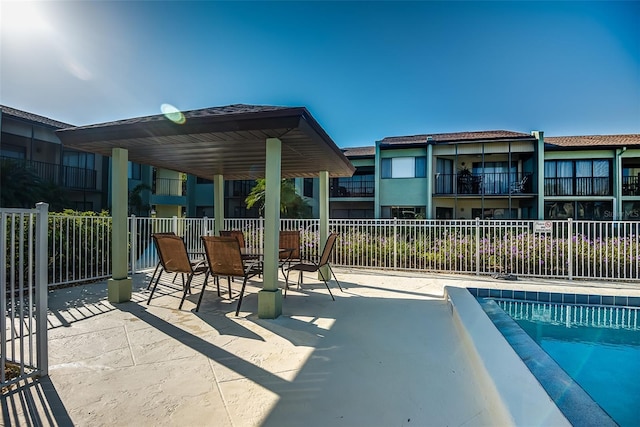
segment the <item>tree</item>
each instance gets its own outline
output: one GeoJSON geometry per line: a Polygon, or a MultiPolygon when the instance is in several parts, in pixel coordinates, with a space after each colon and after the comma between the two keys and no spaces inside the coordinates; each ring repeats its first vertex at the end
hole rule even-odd
{"type": "Polygon", "coordinates": [[[2,159],[0,162],[0,206],[8,208],[33,208],[37,202],[44,202],[49,203],[49,212],[62,211],[67,205],[67,199],[62,188],[55,183],[42,181],[35,171],[31,169],[22,161],[10,159],[2,159]]]}
{"type": "Polygon", "coordinates": [[[129,214],[141,215],[141,212],[148,212],[150,207],[149,205],[144,203],[141,194],[144,191],[149,191],[152,189],[146,184],[142,183],[135,186],[129,193],[129,214]]]}
{"type": "Polygon", "coordinates": [[[0,206],[8,208],[33,208],[36,203],[40,201],[41,190],[40,189],[41,181],[35,172],[30,169],[22,162],[10,159],[2,159],[0,162],[0,183],[1,187],[0,196],[0,206]]]}
{"type": "MultiPolygon", "coordinates": [[[[281,179],[280,211],[282,218],[309,218],[311,209],[307,202],[296,192],[295,186],[293,180],[289,179],[281,179]]],[[[265,187],[266,183],[265,179],[257,179],[255,185],[245,200],[247,208],[250,209],[254,206],[258,206],[260,214],[264,214],[265,196],[265,187]]]]}

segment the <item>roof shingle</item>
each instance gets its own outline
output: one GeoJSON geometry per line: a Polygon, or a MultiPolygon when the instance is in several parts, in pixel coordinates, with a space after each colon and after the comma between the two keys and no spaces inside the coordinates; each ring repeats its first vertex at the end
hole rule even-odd
{"type": "Polygon", "coordinates": [[[11,107],[0,105],[0,109],[3,115],[11,116],[13,117],[38,123],[59,129],[72,127],[72,125],[58,121],[42,116],[20,110],[11,107]]]}
{"type": "Polygon", "coordinates": [[[574,136],[544,137],[544,140],[548,148],[561,147],[599,147],[632,146],[640,145],[640,134],[623,134],[619,135],[596,135],[574,136]]]}
{"type": "Polygon", "coordinates": [[[401,145],[424,144],[431,142],[437,144],[444,144],[456,142],[472,142],[498,140],[529,139],[534,139],[532,135],[524,133],[501,130],[494,130],[490,131],[483,131],[463,132],[432,134],[427,134],[408,136],[387,137],[381,140],[381,145],[385,146],[396,145],[401,145]]]}

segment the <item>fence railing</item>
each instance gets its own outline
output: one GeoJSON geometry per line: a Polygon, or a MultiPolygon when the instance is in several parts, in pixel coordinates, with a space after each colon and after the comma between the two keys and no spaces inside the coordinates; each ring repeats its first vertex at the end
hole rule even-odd
{"type": "Polygon", "coordinates": [[[0,229],[3,233],[0,239],[0,256],[3,261],[0,265],[0,277],[3,289],[0,293],[0,308],[3,312],[0,318],[0,388],[4,388],[32,376],[48,374],[47,340],[47,240],[47,225],[48,205],[41,202],[36,209],[0,209],[0,229]]]}
{"type": "MultiPolygon", "coordinates": [[[[521,276],[578,279],[627,280],[640,280],[640,221],[583,221],[565,220],[545,221],[523,220],[416,220],[390,219],[330,219],[329,228],[340,235],[331,261],[336,266],[488,275],[493,274],[511,274],[521,276]]],[[[53,214],[49,216],[48,284],[57,285],[100,280],[111,276],[111,218],[106,216],[80,217],[53,214]]],[[[184,238],[189,252],[202,252],[200,236],[210,234],[214,228],[214,218],[151,218],[131,217],[129,221],[129,250],[130,271],[135,272],[155,267],[158,261],[151,237],[153,233],[171,231],[184,238]]],[[[315,257],[322,247],[319,237],[319,221],[315,219],[282,219],[280,227],[284,230],[301,230],[302,257],[315,257]]],[[[248,247],[260,248],[264,239],[264,219],[226,219],[221,229],[243,230],[248,247]]]]}

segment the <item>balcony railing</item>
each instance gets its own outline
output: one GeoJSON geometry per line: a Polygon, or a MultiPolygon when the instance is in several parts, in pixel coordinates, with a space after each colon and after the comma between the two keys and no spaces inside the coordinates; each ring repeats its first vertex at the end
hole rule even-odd
{"type": "Polygon", "coordinates": [[[355,181],[351,182],[342,182],[332,185],[330,197],[374,197],[375,191],[375,183],[372,181],[355,181]]]}
{"type": "Polygon", "coordinates": [[[622,196],[640,196],[640,181],[638,176],[622,176],[622,196]]]}
{"type": "Polygon", "coordinates": [[[186,181],[179,179],[156,178],[153,184],[152,191],[153,195],[172,196],[182,196],[186,195],[186,181]]]}
{"type": "Polygon", "coordinates": [[[607,196],[612,195],[611,181],[609,177],[565,177],[561,178],[544,178],[544,192],[545,196],[607,196]]]}
{"type": "Polygon", "coordinates": [[[521,194],[532,194],[532,175],[527,173],[509,173],[455,174],[440,174],[436,174],[435,185],[435,194],[445,195],[449,194],[462,195],[498,195],[521,194]]]}
{"type": "Polygon", "coordinates": [[[91,169],[68,166],[58,164],[5,157],[1,159],[7,159],[22,165],[31,170],[42,180],[68,189],[93,190],[97,189],[97,171],[91,169]]]}

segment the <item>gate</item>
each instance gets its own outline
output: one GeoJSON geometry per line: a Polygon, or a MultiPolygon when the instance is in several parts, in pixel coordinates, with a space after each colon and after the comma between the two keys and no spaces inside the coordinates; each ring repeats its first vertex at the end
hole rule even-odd
{"type": "Polygon", "coordinates": [[[0,292],[0,306],[3,312],[0,321],[0,384],[3,391],[13,384],[30,377],[48,375],[47,324],[47,291],[48,203],[38,203],[36,209],[0,209],[0,229],[2,233],[0,239],[0,277],[2,288],[0,292]]]}

